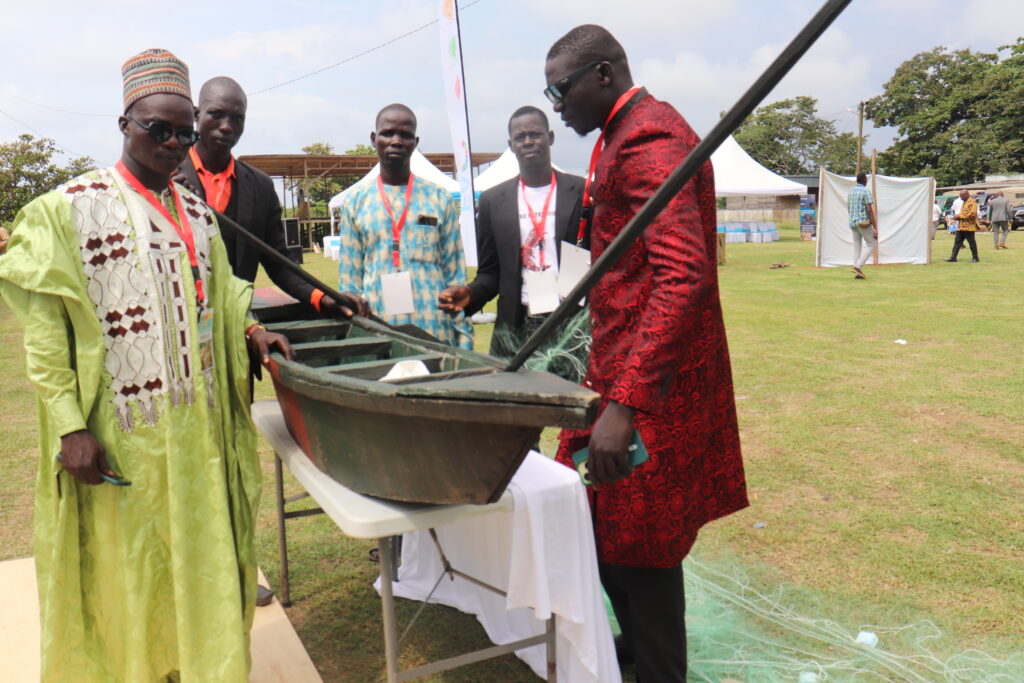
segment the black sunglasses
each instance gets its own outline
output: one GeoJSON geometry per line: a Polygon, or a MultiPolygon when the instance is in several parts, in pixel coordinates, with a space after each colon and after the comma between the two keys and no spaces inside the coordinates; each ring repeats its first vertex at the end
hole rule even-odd
{"type": "Polygon", "coordinates": [[[131,121],[147,132],[150,138],[160,145],[174,136],[182,147],[191,147],[198,141],[199,137],[198,133],[191,127],[185,127],[175,128],[168,123],[160,120],[155,120],[148,124],[144,124],[139,121],[126,112],[125,116],[131,121]]]}
{"type": "Polygon", "coordinates": [[[570,87],[572,80],[584,73],[596,65],[603,63],[608,60],[595,60],[579,68],[555,83],[548,86],[543,90],[544,94],[553,105],[565,97],[570,87]]]}

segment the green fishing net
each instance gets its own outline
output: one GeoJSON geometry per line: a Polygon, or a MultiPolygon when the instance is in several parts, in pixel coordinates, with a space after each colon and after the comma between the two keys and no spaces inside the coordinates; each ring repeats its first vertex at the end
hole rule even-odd
{"type": "MultiPolygon", "coordinates": [[[[555,333],[551,334],[531,356],[525,363],[525,367],[530,370],[549,372],[574,382],[581,382],[586,372],[591,346],[591,333],[588,308],[581,308],[579,312],[558,327],[555,333]]],[[[534,329],[529,327],[521,334],[497,326],[494,331],[494,342],[495,356],[510,358],[524,343],[534,329]]]]}
{"type": "MultiPolygon", "coordinates": [[[[689,671],[690,681],[761,683],[794,681],[798,683],[884,681],[971,683],[1019,683],[1024,680],[1024,651],[1002,659],[972,649],[945,656],[934,650],[943,633],[931,620],[921,620],[905,625],[843,624],[819,615],[801,613],[793,604],[808,602],[779,586],[768,588],[755,586],[753,581],[733,565],[727,570],[718,569],[691,555],[684,563],[689,671]]],[[[614,634],[620,631],[606,596],[605,603],[614,634]]]]}
{"type": "MultiPolygon", "coordinates": [[[[761,683],[792,681],[797,683],[891,681],[961,683],[1024,683],[1024,650],[1001,658],[973,649],[950,652],[950,644],[934,621],[923,619],[904,624],[877,624],[847,623],[829,617],[835,610],[797,589],[771,584],[771,579],[752,579],[735,561],[712,563],[692,554],[684,563],[689,671],[690,681],[761,683]]],[[[584,309],[560,327],[551,340],[543,344],[525,365],[530,369],[548,371],[578,381],[585,372],[591,342],[588,310],[584,309]]],[[[620,630],[606,595],[605,606],[615,634],[620,630]]],[[[517,349],[523,340],[510,338],[502,341],[517,349]]]]}

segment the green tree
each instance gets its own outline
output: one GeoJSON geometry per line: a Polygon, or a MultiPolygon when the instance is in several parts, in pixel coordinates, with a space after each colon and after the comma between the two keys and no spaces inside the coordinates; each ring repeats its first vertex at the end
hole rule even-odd
{"type": "MultiPolygon", "coordinates": [[[[301,190],[311,204],[312,213],[325,215],[327,204],[331,198],[342,190],[358,181],[362,177],[358,175],[341,175],[331,177],[311,178],[307,180],[296,180],[291,189],[296,193],[301,190]]],[[[330,143],[322,142],[314,142],[302,148],[303,152],[310,155],[331,155],[335,154],[334,148],[330,143]]],[[[352,148],[345,151],[344,155],[363,155],[376,156],[376,150],[368,145],[358,144],[352,148]]]]}
{"type": "MultiPolygon", "coordinates": [[[[319,214],[326,215],[327,211],[326,206],[330,199],[343,188],[336,178],[328,177],[316,178],[304,179],[296,181],[293,191],[301,190],[310,203],[312,209],[311,214],[319,214]]],[[[302,148],[303,152],[310,155],[331,155],[335,153],[332,144],[324,142],[314,142],[302,148]]]]}
{"type": "MultiPolygon", "coordinates": [[[[345,155],[366,156],[376,156],[377,152],[373,147],[360,143],[349,149],[344,152],[345,155]]],[[[340,185],[339,191],[352,185],[359,181],[362,176],[358,175],[344,175],[337,177],[340,185]]]]}
{"type": "Polygon", "coordinates": [[[856,164],[857,138],[852,132],[837,133],[834,121],[817,116],[817,100],[806,95],[778,101],[758,108],[734,133],[735,139],[754,159],[771,170],[784,175],[815,174],[820,166],[842,174],[853,173],[856,164]]]}
{"type": "Polygon", "coordinates": [[[903,62],[885,85],[883,93],[866,102],[865,113],[876,125],[897,127],[899,139],[879,156],[882,170],[893,175],[933,175],[941,186],[981,180],[985,174],[1024,170],[1024,114],[1019,105],[1024,92],[1024,40],[1019,38],[1014,45],[1001,47],[997,53],[974,52],[966,49],[951,51],[942,46],[918,54],[903,62]],[[999,52],[1009,51],[1007,57],[1001,59],[999,52]]]}
{"type": "Polygon", "coordinates": [[[345,155],[351,155],[374,156],[377,154],[376,150],[371,146],[359,143],[356,146],[345,151],[345,155]]]}
{"type": "Polygon", "coordinates": [[[28,134],[22,134],[16,141],[0,144],[0,223],[5,224],[12,222],[19,209],[36,197],[72,178],[96,167],[94,160],[88,157],[73,158],[63,167],[54,162],[53,156],[60,151],[54,140],[47,138],[36,138],[28,134]]]}

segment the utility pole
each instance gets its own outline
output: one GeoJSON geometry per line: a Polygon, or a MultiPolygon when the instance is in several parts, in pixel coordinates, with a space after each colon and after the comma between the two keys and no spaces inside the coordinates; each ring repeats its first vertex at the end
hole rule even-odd
{"type": "Polygon", "coordinates": [[[855,174],[858,175],[861,173],[862,163],[863,134],[864,105],[864,101],[861,101],[858,106],[858,145],[856,161],[856,169],[855,174]]]}

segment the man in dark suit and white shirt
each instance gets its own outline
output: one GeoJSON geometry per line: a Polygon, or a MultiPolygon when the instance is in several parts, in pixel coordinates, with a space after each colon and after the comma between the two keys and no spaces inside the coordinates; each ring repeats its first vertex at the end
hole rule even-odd
{"type": "Polygon", "coordinates": [[[468,284],[448,287],[440,293],[440,308],[454,315],[460,312],[470,315],[480,310],[490,300],[498,296],[496,325],[490,348],[491,355],[512,356],[529,334],[537,329],[547,314],[531,315],[524,274],[552,269],[555,274],[560,263],[563,241],[586,247],[586,236],[579,233],[583,178],[552,169],[550,150],[555,138],[544,112],[533,106],[523,106],[514,112],[509,121],[509,146],[519,164],[519,175],[481,193],[477,219],[478,270],[474,280],[468,284]]]}
{"type": "MultiPolygon", "coordinates": [[[[233,157],[231,151],[243,133],[247,107],[246,95],[238,83],[229,77],[216,77],[206,82],[201,88],[195,114],[199,140],[192,148],[179,170],[186,183],[213,208],[235,221],[286,257],[287,251],[281,219],[281,207],[271,179],[264,173],[233,157]]],[[[234,275],[253,282],[261,262],[271,280],[283,291],[302,302],[311,304],[326,317],[351,317],[350,306],[341,305],[280,264],[260,252],[257,248],[227,229],[221,230],[234,275]]],[[[364,307],[358,298],[352,295],[351,307],[364,307]]]]}

